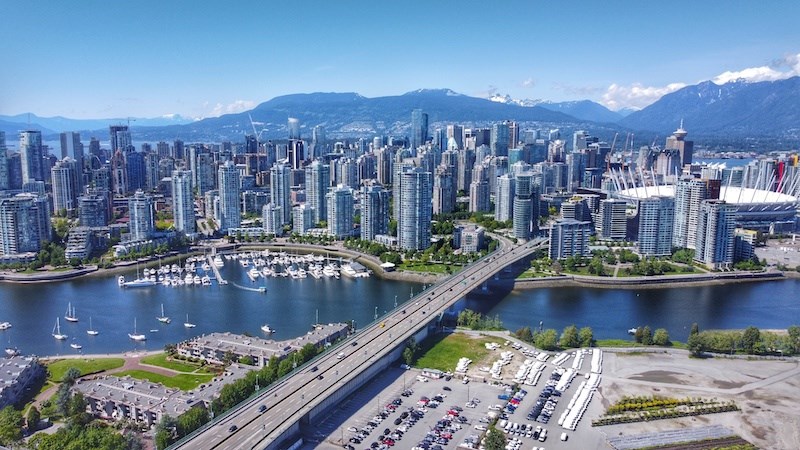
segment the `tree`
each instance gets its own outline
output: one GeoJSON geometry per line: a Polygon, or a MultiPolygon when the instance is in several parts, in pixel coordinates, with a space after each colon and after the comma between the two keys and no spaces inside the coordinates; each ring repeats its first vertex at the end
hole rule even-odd
{"type": "Polygon", "coordinates": [[[413,365],[414,359],[414,354],[410,347],[407,347],[403,350],[402,357],[405,363],[406,364],[410,366],[413,365]]]}
{"type": "Polygon", "coordinates": [[[744,330],[741,340],[742,347],[748,354],[752,354],[756,345],[760,340],[760,330],[752,325],[744,330]]]}
{"type": "Polygon", "coordinates": [[[637,327],[635,332],[634,333],[634,338],[636,343],[642,343],[643,332],[643,328],[641,327],[637,327]]]}
{"type": "Polygon", "coordinates": [[[502,450],[506,448],[507,442],[505,434],[501,432],[493,425],[488,428],[486,436],[484,443],[487,450],[502,450]]]}
{"type": "Polygon", "coordinates": [[[557,349],[557,343],[558,335],[556,329],[548,329],[544,331],[535,335],[534,341],[536,347],[546,350],[553,350],[557,349]]]}
{"type": "Polygon", "coordinates": [[[199,407],[195,407],[180,416],[177,422],[177,429],[180,437],[185,436],[199,428],[210,420],[208,412],[203,408],[199,407]]]}
{"type": "Polygon", "coordinates": [[[62,379],[62,383],[72,386],[74,383],[81,375],[80,370],[74,367],[70,367],[65,373],[62,379]]]}
{"type": "Polygon", "coordinates": [[[37,430],[41,417],[39,410],[35,406],[31,406],[28,411],[26,418],[26,425],[29,432],[32,432],[37,430]]]}
{"type": "Polygon", "coordinates": [[[695,335],[699,333],[699,327],[697,323],[696,322],[692,324],[690,331],[690,335],[695,335]]]}
{"type": "Polygon", "coordinates": [[[705,344],[702,336],[698,333],[695,334],[690,334],[687,340],[687,348],[690,352],[692,356],[697,357],[701,356],[705,349],[705,344]]]}
{"type": "Polygon", "coordinates": [[[178,424],[176,419],[168,415],[164,415],[156,426],[155,442],[157,450],[162,450],[169,446],[173,442],[177,439],[177,428],[178,424]]]}
{"type": "Polygon", "coordinates": [[[645,345],[652,345],[653,343],[653,337],[652,332],[649,326],[645,326],[642,331],[642,334],[641,343],[645,345]]]}
{"type": "Polygon", "coordinates": [[[21,440],[22,438],[22,432],[23,420],[22,413],[11,406],[8,406],[0,411],[0,445],[9,446],[21,440]]]}
{"type": "Polygon", "coordinates": [[[590,347],[594,344],[593,332],[590,327],[584,327],[580,329],[579,334],[580,345],[583,347],[590,347]]]}
{"type": "Polygon", "coordinates": [[[667,330],[663,328],[658,328],[655,332],[653,336],[653,344],[660,346],[666,346],[670,344],[669,336],[667,330]]]}
{"type": "Polygon", "coordinates": [[[579,347],[580,345],[579,335],[577,327],[575,325],[571,325],[564,328],[561,338],[560,344],[562,348],[572,348],[579,347]]]}
{"type": "Polygon", "coordinates": [[[530,328],[531,327],[526,326],[515,331],[515,336],[519,339],[525,342],[533,342],[533,334],[530,328]]]}
{"type": "Polygon", "coordinates": [[[239,363],[252,366],[254,365],[254,361],[252,356],[248,355],[243,356],[239,358],[239,363]]]}

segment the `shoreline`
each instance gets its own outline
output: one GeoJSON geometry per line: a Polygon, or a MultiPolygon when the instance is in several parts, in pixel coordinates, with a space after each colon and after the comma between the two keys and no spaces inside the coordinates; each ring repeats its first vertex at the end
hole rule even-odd
{"type": "Polygon", "coordinates": [[[579,287],[589,287],[605,289],[636,289],[644,287],[651,288],[665,288],[708,285],[718,285],[738,283],[776,281],[780,281],[792,278],[800,278],[800,274],[787,273],[776,271],[769,272],[747,272],[713,273],[689,275],[664,275],[648,277],[628,277],[624,278],[606,277],[594,277],[575,275],[565,275],[537,278],[514,279],[514,289],[522,290],[543,287],[560,287],[564,286],[579,287]]]}

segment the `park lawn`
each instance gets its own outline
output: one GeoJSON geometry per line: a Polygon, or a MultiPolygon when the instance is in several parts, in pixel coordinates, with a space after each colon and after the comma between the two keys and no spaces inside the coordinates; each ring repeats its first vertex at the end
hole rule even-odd
{"type": "Polygon", "coordinates": [[[129,376],[136,379],[145,380],[161,384],[167,387],[175,388],[186,391],[194,389],[201,384],[209,382],[215,377],[210,374],[178,374],[174,376],[168,376],[144,370],[128,370],[113,374],[118,377],[129,376]]]}
{"type": "Polygon", "coordinates": [[[669,346],[661,346],[651,345],[647,346],[637,342],[633,339],[629,340],[621,339],[600,339],[595,342],[595,347],[609,347],[638,348],[648,348],[652,349],[667,348],[687,349],[686,344],[683,342],[671,340],[669,346]]]}
{"type": "Polygon", "coordinates": [[[517,277],[517,279],[532,278],[539,278],[552,277],[556,275],[552,273],[547,273],[530,269],[524,272],[517,277]]]}
{"type": "Polygon", "coordinates": [[[176,360],[167,360],[167,353],[160,353],[141,358],[140,363],[166,368],[180,372],[208,374],[209,373],[206,368],[198,365],[176,360]]]}
{"type": "Polygon", "coordinates": [[[125,361],[123,358],[92,358],[88,359],[67,359],[57,360],[47,363],[47,367],[49,375],[48,380],[54,382],[61,382],[64,376],[69,369],[74,367],[80,371],[81,376],[97,373],[112,369],[118,368],[123,366],[125,361]]]}
{"type": "Polygon", "coordinates": [[[416,361],[415,368],[429,368],[452,372],[455,368],[458,361],[462,356],[471,359],[474,365],[483,360],[491,351],[485,348],[485,343],[492,342],[503,344],[504,340],[500,338],[488,337],[481,337],[477,338],[463,333],[454,333],[438,339],[431,339],[424,341],[422,349],[423,355],[416,361]]]}
{"type": "Polygon", "coordinates": [[[440,264],[418,263],[403,263],[400,267],[401,270],[404,270],[420,272],[425,272],[443,274],[448,273],[447,270],[448,266],[450,269],[450,273],[455,273],[461,270],[461,266],[456,266],[444,264],[440,264]]]}

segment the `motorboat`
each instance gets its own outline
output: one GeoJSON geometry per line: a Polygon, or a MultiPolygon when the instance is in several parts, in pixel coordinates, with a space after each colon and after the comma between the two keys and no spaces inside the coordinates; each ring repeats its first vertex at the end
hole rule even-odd
{"type": "Polygon", "coordinates": [[[265,333],[270,334],[275,333],[276,330],[273,329],[267,324],[261,326],[261,330],[265,333]]]}
{"type": "Polygon", "coordinates": [[[161,316],[157,317],[157,320],[162,323],[169,324],[171,321],[171,319],[165,315],[163,306],[163,302],[161,305],[161,316]]]}
{"type": "Polygon", "coordinates": [[[124,282],[123,287],[130,288],[147,287],[154,286],[157,282],[148,278],[138,278],[128,282],[124,282]]]}
{"type": "Polygon", "coordinates": [[[11,323],[9,322],[3,322],[1,323],[0,324],[0,330],[6,330],[12,327],[11,323]]]}
{"type": "Polygon", "coordinates": [[[65,319],[69,322],[78,322],[78,319],[76,315],[75,310],[71,305],[71,301],[68,305],[67,311],[65,315],[65,319]]]}
{"type": "Polygon", "coordinates": [[[125,283],[125,277],[121,275],[118,278],[118,285],[121,287],[123,287],[125,283]]]}
{"type": "Polygon", "coordinates": [[[79,344],[75,342],[72,342],[70,345],[71,348],[78,350],[82,349],[82,345],[79,344]]]}
{"type": "Polygon", "coordinates": [[[138,334],[136,324],[136,319],[134,319],[134,332],[132,333],[128,333],[128,335],[131,340],[138,341],[143,341],[147,340],[147,339],[146,335],[142,334],[138,334]]]}
{"type": "Polygon", "coordinates": [[[90,315],[90,326],[88,330],[87,329],[87,334],[91,336],[95,336],[99,335],[99,331],[93,329],[92,324],[92,318],[90,315]]]}
{"type": "Polygon", "coordinates": [[[60,321],[58,317],[57,318],[56,323],[53,330],[52,335],[55,339],[60,340],[65,340],[69,337],[66,335],[61,333],[60,328],[60,321]]]}
{"type": "Polygon", "coordinates": [[[220,255],[216,255],[213,260],[214,267],[221,268],[224,266],[224,262],[221,256],[220,255]]]}

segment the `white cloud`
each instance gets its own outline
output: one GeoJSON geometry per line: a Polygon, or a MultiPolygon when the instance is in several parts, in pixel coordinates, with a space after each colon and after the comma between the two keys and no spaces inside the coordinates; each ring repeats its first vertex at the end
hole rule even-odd
{"type": "Polygon", "coordinates": [[[644,86],[640,83],[636,83],[627,86],[619,85],[615,83],[608,87],[602,97],[601,103],[612,110],[617,110],[625,108],[641,109],[651,104],[667,94],[679,90],[687,85],[683,83],[671,83],[662,87],[644,86]]]}
{"type": "Polygon", "coordinates": [[[237,100],[232,103],[225,105],[218,103],[214,106],[209,115],[211,117],[217,117],[224,114],[229,114],[242,112],[251,109],[256,106],[255,102],[251,100],[237,100]]]}
{"type": "Polygon", "coordinates": [[[734,81],[743,80],[750,82],[772,81],[781,80],[800,75],[800,54],[789,55],[766,66],[753,67],[747,68],[737,71],[726,71],[716,76],[712,81],[717,84],[723,84],[734,81]],[[779,70],[785,68],[789,70],[779,70]]]}
{"type": "Polygon", "coordinates": [[[530,88],[534,87],[535,83],[534,79],[531,77],[529,77],[521,82],[521,86],[524,88],[530,88]]]}

